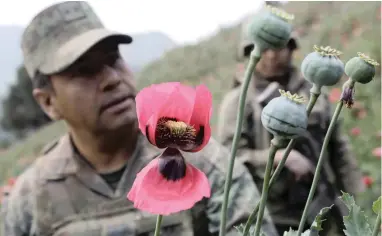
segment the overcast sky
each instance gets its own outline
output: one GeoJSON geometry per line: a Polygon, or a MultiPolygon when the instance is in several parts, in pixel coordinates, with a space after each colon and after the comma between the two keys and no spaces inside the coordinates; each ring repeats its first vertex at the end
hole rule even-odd
{"type": "MultiPolygon", "coordinates": [[[[109,28],[127,33],[135,33],[149,31],[161,31],[165,33],[178,43],[189,43],[194,42],[203,37],[210,35],[221,26],[232,23],[240,19],[247,14],[257,10],[264,2],[260,0],[196,0],[189,1],[182,0],[88,0],[105,24],[109,28]]],[[[25,26],[34,16],[38,12],[44,8],[54,3],[62,1],[52,0],[8,0],[0,6],[0,25],[11,25],[13,24],[25,26]]]]}

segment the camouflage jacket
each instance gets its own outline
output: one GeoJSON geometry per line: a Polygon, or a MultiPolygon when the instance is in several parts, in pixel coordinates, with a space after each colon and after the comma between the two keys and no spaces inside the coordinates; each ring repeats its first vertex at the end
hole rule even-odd
{"type": "MultiPolygon", "coordinates": [[[[260,116],[263,107],[273,98],[280,95],[277,89],[284,89],[303,96],[309,100],[311,84],[304,79],[294,67],[290,74],[289,85],[283,86],[276,82],[271,83],[266,80],[260,78],[256,72],[249,86],[245,107],[245,113],[241,136],[238,149],[238,156],[250,170],[259,188],[262,184],[263,180],[262,176],[268,159],[268,153],[271,135],[261,124],[260,116]]],[[[326,161],[324,165],[324,174],[327,181],[320,187],[327,188],[329,184],[333,188],[355,194],[364,190],[364,185],[361,179],[361,174],[355,159],[349,148],[349,144],[345,136],[341,134],[338,121],[336,129],[332,136],[326,155],[326,161]]],[[[275,224],[298,225],[311,184],[311,182],[299,183],[294,180],[291,173],[284,168],[278,180],[271,190],[269,196],[269,208],[275,224]],[[300,197],[302,198],[300,205],[295,205],[300,197]],[[299,194],[305,196],[295,196],[299,194]]],[[[324,88],[309,118],[308,131],[305,136],[297,139],[295,149],[316,164],[331,117],[332,107],[328,100],[328,94],[324,88]]],[[[218,139],[223,145],[231,147],[236,127],[237,113],[237,107],[241,90],[241,81],[237,80],[234,84],[238,85],[225,95],[220,108],[218,128],[217,132],[218,139]]],[[[319,201],[314,214],[323,207],[333,203],[337,198],[333,195],[330,199],[319,201]]]]}
{"type": "MultiPolygon", "coordinates": [[[[4,210],[3,229],[3,236],[17,236],[32,235],[45,236],[50,235],[59,236],[63,235],[100,236],[147,236],[152,235],[155,228],[156,216],[135,209],[132,203],[125,198],[131,186],[137,173],[151,160],[160,154],[161,150],[157,149],[148,143],[147,139],[141,136],[133,156],[128,160],[127,167],[115,191],[111,190],[104,180],[79,158],[77,158],[70,141],[69,135],[65,135],[19,177],[8,199],[4,210]]],[[[197,203],[192,209],[168,216],[163,216],[161,236],[199,236],[216,235],[219,229],[220,213],[223,197],[228,150],[219,144],[212,138],[208,145],[201,151],[195,154],[185,153],[185,157],[189,162],[205,172],[210,182],[212,190],[212,196],[197,203]]],[[[249,173],[242,164],[237,163],[235,167],[228,209],[227,226],[227,236],[239,235],[234,226],[245,222],[256,203],[255,199],[259,199],[259,193],[249,173]]],[[[270,236],[277,234],[268,214],[263,223],[263,231],[270,236]]]]}

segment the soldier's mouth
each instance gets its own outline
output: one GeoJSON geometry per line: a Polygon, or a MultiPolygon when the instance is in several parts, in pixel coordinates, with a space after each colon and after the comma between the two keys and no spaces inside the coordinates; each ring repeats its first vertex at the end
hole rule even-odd
{"type": "Polygon", "coordinates": [[[106,112],[112,112],[110,113],[121,112],[130,109],[134,103],[134,97],[130,95],[125,96],[119,97],[110,101],[101,107],[100,111],[101,113],[106,112]]]}

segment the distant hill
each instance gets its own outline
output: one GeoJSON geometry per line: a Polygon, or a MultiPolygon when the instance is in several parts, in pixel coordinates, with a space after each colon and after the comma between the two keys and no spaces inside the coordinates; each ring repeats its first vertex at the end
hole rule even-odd
{"type": "MultiPolygon", "coordinates": [[[[134,72],[140,71],[145,65],[161,57],[166,52],[176,46],[175,42],[162,32],[149,32],[132,35],[134,39],[134,43],[126,46],[121,46],[121,51],[123,56],[132,68],[134,72]]],[[[1,40],[0,49],[0,81],[2,85],[0,87],[0,98],[2,98],[6,92],[9,84],[14,82],[16,69],[22,62],[22,55],[20,47],[20,42],[23,29],[22,27],[14,26],[4,26],[4,25],[0,27],[0,36],[1,40]]]]}

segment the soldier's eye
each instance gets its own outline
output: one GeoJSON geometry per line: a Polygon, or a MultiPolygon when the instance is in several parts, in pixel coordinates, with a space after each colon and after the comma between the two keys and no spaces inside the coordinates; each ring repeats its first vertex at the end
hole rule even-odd
{"type": "Polygon", "coordinates": [[[76,73],[78,76],[85,77],[92,77],[98,74],[102,70],[103,66],[101,65],[89,65],[85,64],[80,66],[79,66],[76,73]]]}
{"type": "Polygon", "coordinates": [[[120,60],[120,55],[118,51],[110,53],[105,57],[105,65],[107,65],[111,67],[114,67],[116,63],[118,60],[119,58],[120,60]]]}

